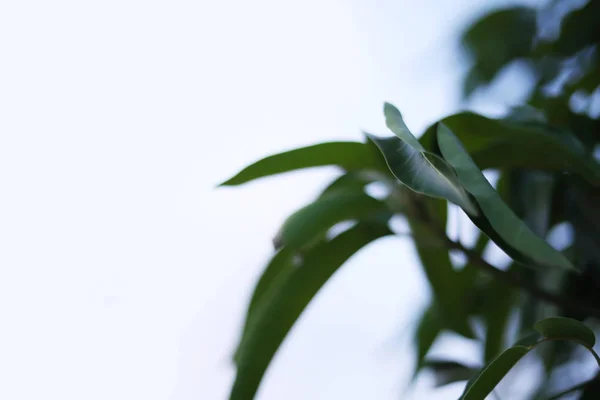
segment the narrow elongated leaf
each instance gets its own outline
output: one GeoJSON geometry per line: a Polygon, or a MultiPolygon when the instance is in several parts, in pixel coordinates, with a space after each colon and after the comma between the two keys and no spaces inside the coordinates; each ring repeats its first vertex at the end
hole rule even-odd
{"type": "Polygon", "coordinates": [[[362,174],[359,172],[349,172],[342,175],[337,178],[326,187],[321,194],[320,197],[323,197],[340,190],[343,190],[347,192],[354,191],[358,193],[363,191],[366,185],[373,181],[371,177],[366,174],[362,174]]]}
{"type": "MultiPolygon", "coordinates": [[[[592,184],[600,184],[600,165],[586,153],[585,146],[570,133],[551,129],[546,125],[493,119],[469,112],[463,112],[444,118],[440,122],[447,126],[458,138],[478,166],[482,169],[526,168],[553,171],[564,171],[578,174],[592,184]]],[[[427,151],[437,152],[437,143],[436,138],[438,122],[428,128],[425,133],[421,136],[420,141],[427,151]]]]}
{"type": "Polygon", "coordinates": [[[485,361],[488,362],[498,355],[505,346],[505,334],[510,315],[517,298],[517,292],[514,287],[499,280],[495,279],[490,281],[486,288],[486,295],[484,299],[483,310],[483,315],[486,326],[486,330],[484,354],[485,361]]]}
{"type": "Polygon", "coordinates": [[[537,322],[534,327],[541,334],[545,337],[553,339],[566,339],[579,342],[588,348],[592,348],[595,344],[595,335],[592,330],[582,323],[574,319],[561,317],[551,317],[537,322]]]}
{"type": "Polygon", "coordinates": [[[459,400],[484,400],[493,390],[502,379],[519,360],[529,352],[530,347],[520,346],[513,346],[499,355],[494,359],[476,375],[470,380],[459,400]]]}
{"type": "Polygon", "coordinates": [[[468,212],[473,213],[477,212],[474,206],[460,183],[451,167],[443,160],[434,154],[421,152],[412,147],[407,143],[397,138],[380,138],[373,135],[367,135],[377,145],[383,155],[390,170],[397,179],[415,192],[434,197],[446,199],[460,206],[468,212]]]}
{"type": "Polygon", "coordinates": [[[329,241],[325,241],[309,250],[304,257],[302,264],[296,267],[286,280],[277,286],[276,290],[269,290],[269,297],[260,301],[260,306],[251,322],[237,355],[237,375],[230,396],[230,400],[249,400],[254,397],[266,368],[285,337],[307,305],[317,292],[344,262],[360,249],[378,238],[391,234],[389,228],[382,224],[361,222],[352,228],[329,241]]]}
{"type": "Polygon", "coordinates": [[[442,324],[435,304],[433,304],[424,310],[418,323],[414,338],[415,346],[417,350],[417,358],[415,371],[413,377],[424,367],[426,355],[443,328],[443,324],[442,324]]]}
{"type": "Polygon", "coordinates": [[[380,169],[381,165],[377,158],[376,154],[368,144],[356,142],[327,142],[284,152],[269,156],[247,167],[228,180],[220,184],[220,186],[228,186],[239,185],[260,178],[306,168],[333,165],[338,166],[346,170],[373,169],[380,169]]]}
{"type": "MultiPolygon", "coordinates": [[[[454,269],[449,255],[449,251],[444,242],[440,240],[439,235],[440,229],[433,229],[430,225],[413,218],[408,218],[417,252],[421,261],[422,266],[432,290],[435,304],[440,313],[439,317],[445,327],[469,338],[475,337],[468,323],[468,316],[470,309],[470,304],[464,301],[464,293],[460,273],[454,269]],[[433,246],[437,241],[440,246],[433,246]]],[[[445,201],[431,198],[420,198],[413,195],[410,204],[414,207],[425,207],[428,216],[441,225],[441,231],[445,231],[446,221],[447,205],[445,201]],[[418,206],[415,202],[419,202],[418,206]]]]}
{"type": "Polygon", "coordinates": [[[469,367],[453,361],[427,360],[425,363],[424,368],[433,371],[435,378],[435,387],[443,386],[452,383],[462,381],[466,381],[479,371],[475,368],[469,367]]]}
{"type": "Polygon", "coordinates": [[[319,198],[314,202],[302,208],[287,218],[274,240],[274,244],[276,248],[283,246],[295,249],[300,249],[313,241],[335,224],[343,221],[360,219],[378,213],[389,212],[385,203],[369,196],[365,193],[352,190],[337,190],[319,198]]]}
{"type": "Polygon", "coordinates": [[[396,107],[389,103],[384,103],[384,112],[386,119],[386,125],[397,137],[417,151],[424,152],[424,148],[415,136],[411,132],[406,125],[399,110],[396,107]]]}
{"type": "Polygon", "coordinates": [[[536,264],[565,269],[575,269],[566,257],[546,243],[543,239],[533,233],[524,222],[520,220],[504,202],[487,180],[456,137],[444,124],[440,124],[438,130],[438,143],[444,157],[456,170],[460,181],[467,191],[473,195],[494,232],[503,239],[504,243],[496,243],[500,246],[507,244],[531,260],[536,264]]]}

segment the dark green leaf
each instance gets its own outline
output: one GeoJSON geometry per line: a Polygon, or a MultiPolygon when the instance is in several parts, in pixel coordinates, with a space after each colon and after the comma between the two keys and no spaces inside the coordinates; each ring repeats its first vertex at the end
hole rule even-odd
{"type": "Polygon", "coordinates": [[[588,348],[592,348],[595,343],[595,336],[593,331],[581,322],[573,319],[561,317],[551,317],[537,322],[534,327],[541,334],[545,337],[552,339],[570,340],[579,342],[588,348]]]}
{"type": "Polygon", "coordinates": [[[372,182],[374,180],[366,174],[362,174],[359,172],[349,172],[342,175],[337,178],[326,187],[321,194],[320,197],[324,197],[335,192],[342,190],[348,192],[353,191],[358,193],[363,191],[366,185],[372,182]]]}
{"type": "Polygon", "coordinates": [[[425,358],[429,350],[437,337],[443,329],[443,325],[441,321],[435,304],[431,304],[427,309],[425,309],[421,316],[420,321],[418,322],[414,340],[417,351],[417,356],[415,372],[413,377],[425,366],[425,358]]]}
{"type": "Polygon", "coordinates": [[[515,7],[509,9],[497,10],[481,18],[464,33],[462,41],[474,61],[476,71],[480,82],[485,83],[490,82],[500,70],[510,62],[516,59],[527,56],[531,50],[536,31],[536,11],[530,8],[522,7],[515,7]]]}
{"type": "Polygon", "coordinates": [[[440,239],[440,231],[445,232],[447,205],[442,200],[413,196],[410,204],[414,207],[424,207],[429,217],[436,223],[440,223],[439,229],[432,228],[429,223],[424,223],[417,219],[409,217],[409,222],[417,252],[420,258],[422,266],[432,290],[435,304],[440,313],[440,318],[444,326],[468,338],[475,337],[468,323],[468,316],[470,309],[470,304],[464,301],[464,292],[460,273],[454,269],[449,255],[449,251],[444,241],[440,239]]]}
{"type": "MultiPolygon", "coordinates": [[[[586,153],[585,148],[573,135],[568,132],[556,130],[540,124],[498,120],[488,118],[469,112],[464,112],[447,117],[440,121],[454,132],[480,169],[527,168],[554,171],[564,171],[579,174],[591,183],[600,185],[600,166],[586,153]]],[[[419,140],[428,151],[437,152],[437,144],[436,137],[437,123],[427,129],[419,140]]]]}
{"type": "Polygon", "coordinates": [[[336,223],[349,220],[356,220],[380,213],[389,212],[385,203],[369,196],[363,192],[358,192],[351,190],[337,190],[319,198],[314,202],[302,208],[287,218],[274,240],[274,244],[276,248],[283,246],[295,249],[301,249],[312,242],[318,235],[323,234],[336,223]]]}
{"type": "Polygon", "coordinates": [[[270,289],[268,299],[260,300],[260,306],[255,310],[256,315],[249,324],[245,338],[239,347],[237,355],[237,374],[230,397],[231,400],[248,400],[253,398],[267,367],[278,348],[293,325],[307,305],[317,292],[347,259],[372,241],[392,233],[386,225],[362,222],[328,242],[323,242],[309,250],[304,256],[302,264],[294,268],[292,273],[274,289],[270,289]]]}
{"type": "Polygon", "coordinates": [[[489,282],[485,289],[485,296],[483,302],[483,309],[482,313],[486,324],[486,331],[484,356],[485,362],[488,362],[498,355],[505,346],[504,341],[509,318],[517,297],[517,292],[514,287],[500,280],[494,279],[489,282]]]}
{"type": "Polygon", "coordinates": [[[333,165],[338,166],[346,170],[373,169],[380,169],[381,165],[374,152],[368,144],[356,142],[329,142],[301,148],[269,156],[247,167],[233,177],[224,182],[219,186],[228,186],[239,185],[259,178],[306,168],[333,165]]]}
{"type": "Polygon", "coordinates": [[[425,363],[424,368],[433,371],[435,378],[435,386],[438,387],[452,383],[462,381],[466,381],[479,371],[477,369],[463,365],[459,363],[451,361],[431,360],[427,360],[425,363]]]}
{"type": "Polygon", "coordinates": [[[517,362],[529,352],[530,348],[522,346],[513,346],[502,353],[495,358],[474,377],[469,382],[459,400],[484,400],[517,362]]]}
{"type": "MultiPolygon", "coordinates": [[[[438,130],[438,143],[444,157],[456,170],[460,181],[467,191],[473,195],[494,232],[515,250],[529,258],[536,264],[565,269],[575,269],[566,257],[546,243],[543,239],[533,233],[524,222],[520,220],[504,202],[487,180],[456,137],[444,124],[440,124],[438,130]]],[[[500,246],[506,243],[496,243],[500,246]]]]}

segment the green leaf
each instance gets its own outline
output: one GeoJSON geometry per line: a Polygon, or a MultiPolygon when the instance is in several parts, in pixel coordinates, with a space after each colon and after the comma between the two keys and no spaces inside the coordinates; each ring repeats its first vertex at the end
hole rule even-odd
{"type": "Polygon", "coordinates": [[[452,169],[444,160],[433,154],[420,152],[398,138],[380,138],[373,135],[367,135],[381,151],[390,170],[397,179],[412,190],[418,193],[434,197],[446,199],[475,214],[476,210],[452,169]]]}
{"type": "MultiPolygon", "coordinates": [[[[460,181],[467,191],[474,196],[484,215],[495,234],[502,238],[505,243],[496,243],[501,247],[507,244],[512,248],[508,253],[513,249],[522,254],[536,264],[565,269],[575,269],[566,257],[546,243],[543,239],[533,233],[514,213],[503,201],[487,180],[456,137],[444,124],[440,124],[438,130],[438,143],[445,160],[455,168],[460,181]]],[[[477,224],[486,234],[490,235],[488,227],[477,224]]],[[[476,224],[482,220],[472,219],[476,224]]]]}
{"type": "Polygon", "coordinates": [[[574,319],[561,317],[551,317],[537,322],[534,327],[542,335],[547,338],[554,339],[572,340],[580,343],[586,347],[591,348],[595,345],[595,336],[592,330],[582,323],[574,319]]]}
{"type": "Polygon", "coordinates": [[[571,133],[551,128],[547,125],[512,121],[491,119],[480,115],[468,112],[463,112],[445,118],[428,128],[425,133],[421,136],[420,141],[427,151],[437,152],[437,126],[442,123],[448,127],[458,138],[480,169],[498,169],[519,168],[536,169],[552,171],[564,171],[578,174],[592,184],[600,184],[600,165],[587,154],[584,145],[571,133]]]}
{"type": "Polygon", "coordinates": [[[469,367],[453,361],[427,360],[424,365],[424,369],[428,369],[432,371],[435,377],[435,387],[443,386],[452,383],[462,381],[466,381],[471,377],[478,372],[476,368],[469,367]]]}
{"type": "Polygon", "coordinates": [[[477,20],[463,35],[462,41],[474,62],[474,67],[481,83],[490,82],[502,68],[512,61],[530,55],[536,31],[536,9],[521,7],[516,7],[507,9],[497,10],[477,20]]]}
{"type": "Polygon", "coordinates": [[[513,346],[502,353],[495,358],[475,376],[470,380],[459,400],[484,400],[517,362],[528,353],[531,348],[523,346],[513,346]]]}
{"type": "Polygon", "coordinates": [[[511,312],[517,298],[517,292],[514,287],[500,280],[494,279],[489,282],[486,288],[482,313],[486,324],[486,331],[484,353],[484,358],[487,363],[498,355],[505,346],[505,334],[511,312]]]}
{"type": "MultiPolygon", "coordinates": [[[[293,262],[294,252],[290,249],[285,248],[279,250],[271,259],[261,276],[254,289],[246,314],[246,319],[240,340],[240,344],[245,340],[248,330],[251,325],[252,319],[256,317],[256,310],[259,309],[260,302],[269,298],[269,291],[276,291],[279,286],[288,279],[295,267],[293,262]]],[[[234,359],[237,363],[239,359],[239,345],[234,354],[234,359]]]]}
{"type": "Polygon", "coordinates": [[[363,247],[377,239],[392,233],[385,224],[362,222],[329,241],[322,242],[311,249],[305,254],[302,265],[297,266],[284,282],[280,283],[275,289],[269,291],[269,298],[261,301],[237,354],[237,375],[230,396],[230,400],[248,400],[254,397],[266,368],[287,334],[312,298],[342,264],[363,247]]]}
{"type": "Polygon", "coordinates": [[[400,111],[396,107],[389,103],[384,103],[384,114],[386,118],[386,125],[394,134],[404,142],[417,151],[424,152],[425,150],[417,138],[413,135],[404,122],[400,111]]]}
{"type": "Polygon", "coordinates": [[[239,185],[260,178],[306,168],[333,165],[338,166],[346,170],[373,169],[380,169],[381,165],[377,158],[376,153],[367,143],[341,142],[328,142],[301,148],[269,156],[245,168],[235,176],[220,184],[220,186],[230,186],[239,185]]]}
{"type": "Polygon", "coordinates": [[[320,197],[324,197],[335,192],[342,190],[347,192],[354,191],[358,193],[363,192],[366,185],[374,181],[374,179],[367,174],[363,174],[359,172],[353,171],[354,172],[349,172],[340,176],[330,183],[321,193],[320,197]]]}
{"type": "Polygon", "coordinates": [[[418,323],[414,338],[415,346],[417,350],[417,355],[416,366],[413,378],[416,377],[417,373],[425,366],[425,358],[429,350],[437,337],[443,329],[443,325],[439,317],[437,307],[434,303],[424,310],[418,323]]]}
{"type": "Polygon", "coordinates": [[[439,317],[445,327],[469,338],[473,338],[474,334],[468,323],[468,316],[470,309],[470,304],[464,301],[464,292],[460,273],[454,269],[449,255],[449,251],[444,241],[440,240],[439,232],[445,232],[446,222],[447,205],[445,201],[431,198],[420,198],[413,195],[409,204],[413,207],[425,207],[427,215],[434,221],[439,224],[437,229],[414,218],[409,218],[409,222],[413,236],[414,243],[424,271],[428,279],[436,306],[440,313],[439,317]]]}
{"type": "Polygon", "coordinates": [[[337,223],[348,220],[355,220],[383,213],[389,213],[387,206],[381,201],[375,199],[362,192],[357,192],[353,190],[338,190],[322,196],[312,203],[300,209],[287,218],[273,241],[276,248],[283,246],[299,250],[312,242],[318,235],[323,234],[330,228],[337,223]]]}

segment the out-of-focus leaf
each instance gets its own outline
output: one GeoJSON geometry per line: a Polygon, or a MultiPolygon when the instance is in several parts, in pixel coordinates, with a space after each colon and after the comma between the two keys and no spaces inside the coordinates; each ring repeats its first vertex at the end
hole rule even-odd
{"type": "Polygon", "coordinates": [[[530,8],[522,7],[515,7],[507,9],[497,10],[485,16],[469,27],[463,35],[462,41],[474,62],[474,68],[481,84],[490,82],[501,69],[513,60],[528,56],[531,50],[536,31],[536,11],[530,8]]]}
{"type": "Polygon", "coordinates": [[[417,350],[417,356],[415,372],[413,378],[422,369],[425,364],[425,358],[429,350],[440,333],[443,329],[443,325],[440,319],[435,303],[432,303],[429,307],[424,310],[418,323],[414,338],[415,346],[417,350]]]}
{"type": "Polygon", "coordinates": [[[566,56],[570,56],[588,46],[596,44],[600,42],[600,33],[598,27],[600,24],[600,2],[593,0],[588,2],[585,6],[568,14],[563,20],[561,24],[561,30],[559,38],[555,43],[553,49],[560,54],[566,56]]]}
{"type": "Polygon", "coordinates": [[[284,246],[295,249],[301,249],[312,242],[318,235],[324,233],[335,224],[347,220],[355,220],[389,211],[384,203],[369,196],[363,192],[358,192],[351,190],[338,190],[319,198],[314,202],[300,209],[287,218],[273,241],[276,248],[284,246]]]}
{"type": "Polygon", "coordinates": [[[600,379],[596,378],[594,382],[585,387],[581,395],[578,400],[596,400],[600,398],[600,379]]]}
{"type": "MultiPolygon", "coordinates": [[[[295,267],[293,262],[294,252],[290,249],[285,248],[279,250],[271,259],[261,276],[255,287],[246,313],[246,317],[244,326],[240,340],[241,344],[244,340],[252,319],[255,318],[256,311],[259,307],[260,301],[269,297],[269,290],[276,291],[279,285],[286,281],[293,272],[295,267]]],[[[234,359],[237,363],[238,359],[239,347],[235,350],[234,359]]]]}
{"type": "MultiPolygon", "coordinates": [[[[565,269],[574,269],[569,260],[532,232],[512,211],[503,201],[478,168],[455,135],[444,125],[440,123],[438,131],[438,144],[445,159],[454,167],[463,186],[474,196],[482,211],[492,228],[512,249],[505,249],[510,256],[509,251],[514,254],[514,249],[536,264],[565,269]]],[[[472,220],[489,235],[483,226],[479,225],[477,219],[472,220]]],[[[496,243],[500,246],[505,243],[496,243]]]]}
{"type": "Polygon", "coordinates": [[[358,193],[363,191],[366,185],[373,181],[371,177],[366,174],[362,174],[356,171],[346,173],[340,176],[330,183],[321,193],[320,197],[324,197],[335,192],[342,190],[348,192],[354,191],[358,193]]]}
{"type": "Polygon", "coordinates": [[[440,122],[430,126],[419,140],[427,151],[437,152],[437,143],[436,139],[437,126],[443,123],[456,135],[479,168],[484,169],[491,168],[495,169],[522,168],[569,172],[579,174],[589,182],[593,184],[600,184],[600,165],[586,153],[585,146],[570,133],[530,122],[505,121],[487,118],[480,115],[468,112],[463,112],[444,118],[440,122]]]}
{"type": "Polygon", "coordinates": [[[230,400],[248,400],[253,398],[265,371],[272,358],[285,337],[307,305],[318,291],[346,260],[369,243],[391,233],[386,224],[360,222],[359,224],[329,241],[325,241],[309,250],[304,256],[301,265],[296,266],[286,279],[268,292],[268,298],[261,299],[255,315],[250,322],[244,339],[240,344],[237,355],[237,374],[230,396],[230,400]]]}
{"type": "Polygon", "coordinates": [[[424,369],[428,369],[432,371],[435,377],[435,387],[443,386],[452,383],[462,381],[466,381],[479,371],[475,368],[469,367],[453,361],[427,360],[424,365],[424,369]]]}
{"type": "Polygon", "coordinates": [[[486,330],[484,354],[484,361],[488,362],[498,355],[505,346],[505,336],[508,323],[518,292],[514,287],[500,280],[494,279],[489,282],[485,289],[485,296],[483,300],[482,313],[486,326],[486,330]]]}
{"type": "Polygon", "coordinates": [[[559,339],[570,340],[578,342],[589,348],[593,347],[595,343],[595,336],[593,331],[581,322],[573,319],[561,317],[551,317],[537,322],[534,327],[541,334],[545,337],[553,339],[559,339]]]}
{"type": "Polygon", "coordinates": [[[464,294],[460,273],[454,269],[449,255],[449,251],[444,242],[440,240],[439,233],[445,231],[447,207],[443,200],[413,196],[410,207],[423,207],[431,221],[425,223],[416,218],[408,218],[417,252],[420,258],[423,269],[428,279],[439,316],[445,327],[469,338],[475,337],[468,323],[468,316],[470,309],[470,304],[464,301],[464,294]],[[438,224],[438,229],[432,228],[431,223],[438,224]],[[432,243],[439,242],[439,246],[432,248],[432,243]]]}
{"type": "Polygon", "coordinates": [[[328,142],[296,149],[269,156],[245,168],[232,178],[220,184],[220,186],[228,186],[239,185],[260,178],[306,168],[332,165],[341,167],[346,170],[373,169],[381,169],[381,164],[372,148],[367,143],[351,142],[328,142]]]}
{"type": "Polygon", "coordinates": [[[506,350],[495,358],[488,364],[476,375],[470,380],[459,400],[484,400],[493,390],[502,379],[519,360],[529,352],[530,347],[516,345],[506,350]]]}

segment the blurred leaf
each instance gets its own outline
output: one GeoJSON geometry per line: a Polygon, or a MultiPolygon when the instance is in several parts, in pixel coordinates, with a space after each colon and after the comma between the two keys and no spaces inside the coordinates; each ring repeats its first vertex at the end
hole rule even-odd
{"type": "Polygon", "coordinates": [[[506,345],[505,340],[506,330],[515,301],[517,297],[517,290],[512,286],[500,280],[493,279],[486,285],[485,292],[485,296],[483,300],[482,313],[486,326],[486,331],[484,353],[484,361],[488,362],[498,355],[506,345]]]}
{"type": "Polygon", "coordinates": [[[600,378],[596,376],[596,379],[588,385],[586,386],[581,395],[578,399],[581,400],[595,400],[600,399],[600,378]]]}
{"type": "MultiPolygon", "coordinates": [[[[473,67],[480,83],[489,83],[503,67],[513,60],[528,56],[531,50],[536,31],[536,13],[534,9],[523,7],[512,8],[494,11],[479,19],[463,33],[462,42],[476,65],[473,67]]],[[[467,80],[471,88],[473,83],[467,80]]]]}
{"type": "Polygon", "coordinates": [[[560,339],[576,341],[589,348],[593,347],[595,343],[595,336],[593,331],[581,322],[573,319],[561,317],[551,317],[537,322],[534,327],[541,334],[545,337],[553,339],[560,339]]]}
{"type": "MultiPolygon", "coordinates": [[[[292,250],[285,248],[279,250],[272,258],[263,272],[259,280],[255,286],[246,314],[245,323],[239,343],[241,344],[245,339],[252,319],[256,317],[256,311],[259,307],[260,301],[269,297],[269,290],[276,291],[279,286],[285,282],[294,271],[293,258],[294,254],[292,250]]],[[[234,354],[234,361],[239,362],[239,345],[234,354]]]]}
{"type": "Polygon", "coordinates": [[[353,191],[359,193],[364,191],[365,186],[373,181],[373,179],[365,174],[355,171],[343,174],[330,183],[321,193],[320,197],[324,197],[335,192],[342,190],[346,192],[350,192],[353,191]]]}
{"type": "Polygon", "coordinates": [[[415,333],[415,344],[417,351],[417,356],[415,372],[413,376],[414,378],[420,370],[425,366],[425,358],[429,350],[437,337],[443,329],[443,325],[440,319],[435,303],[432,303],[422,314],[415,333]]]}
{"type": "Polygon", "coordinates": [[[362,192],[358,192],[351,190],[337,190],[321,197],[312,203],[300,209],[287,218],[273,241],[276,248],[285,247],[296,249],[301,249],[312,242],[319,234],[323,234],[336,223],[348,220],[357,220],[379,213],[389,213],[387,206],[381,201],[375,199],[362,192]]]}
{"type": "Polygon", "coordinates": [[[570,56],[588,46],[600,43],[600,31],[598,27],[600,24],[600,2],[593,0],[588,2],[585,6],[570,13],[564,18],[561,24],[561,29],[560,36],[552,48],[562,55],[570,56]]]}
{"type": "MultiPolygon", "coordinates": [[[[456,169],[459,179],[466,189],[474,196],[482,211],[492,228],[512,249],[505,249],[510,256],[509,251],[513,253],[513,249],[530,259],[537,264],[566,269],[574,269],[569,260],[532,232],[512,211],[502,200],[470,157],[454,134],[444,125],[440,123],[438,131],[438,143],[445,159],[456,169]]],[[[478,224],[476,219],[472,219],[480,228],[489,234],[484,228],[489,228],[478,224]]],[[[505,243],[496,243],[500,246],[505,243]]]]}
{"type": "Polygon", "coordinates": [[[251,400],[255,394],[264,373],[273,356],[289,331],[312,298],[341,265],[362,248],[375,240],[392,233],[385,224],[361,222],[359,224],[329,241],[320,243],[305,254],[302,264],[295,267],[285,280],[279,283],[276,288],[270,289],[268,299],[260,299],[260,306],[255,310],[256,315],[249,324],[245,338],[240,344],[237,356],[237,374],[230,397],[231,400],[251,400]]]}
{"type": "Polygon", "coordinates": [[[347,170],[372,169],[379,169],[381,164],[368,144],[356,142],[328,142],[301,148],[269,156],[245,168],[232,178],[220,184],[220,186],[228,186],[239,185],[260,178],[305,168],[335,165],[347,170]]]}
{"type": "Polygon", "coordinates": [[[513,346],[499,355],[494,359],[476,375],[470,380],[459,400],[484,400],[517,362],[530,351],[530,347],[518,346],[513,346]]]}
{"type": "Polygon", "coordinates": [[[482,169],[526,168],[577,173],[593,184],[600,184],[600,165],[586,153],[585,146],[571,134],[562,130],[552,129],[542,124],[526,123],[522,122],[490,119],[470,112],[463,112],[448,117],[429,127],[419,140],[428,151],[437,152],[436,134],[438,125],[442,123],[448,127],[460,140],[477,165],[482,169]]]}
{"type": "Polygon", "coordinates": [[[469,367],[453,361],[427,360],[425,363],[424,368],[432,371],[435,377],[435,387],[443,386],[452,383],[462,381],[466,381],[479,371],[475,368],[469,367]]]}
{"type": "Polygon", "coordinates": [[[445,231],[447,206],[445,201],[436,199],[413,196],[411,204],[412,207],[426,207],[426,215],[431,219],[428,223],[409,217],[409,223],[413,234],[413,238],[422,266],[432,290],[433,298],[441,320],[444,326],[468,338],[473,338],[474,334],[468,322],[468,317],[470,309],[470,304],[464,300],[463,284],[459,272],[455,271],[450,258],[448,249],[444,241],[440,240],[439,233],[445,231]],[[432,223],[439,224],[437,229],[431,227],[432,223]],[[432,243],[439,242],[439,246],[432,247],[432,243]]]}

